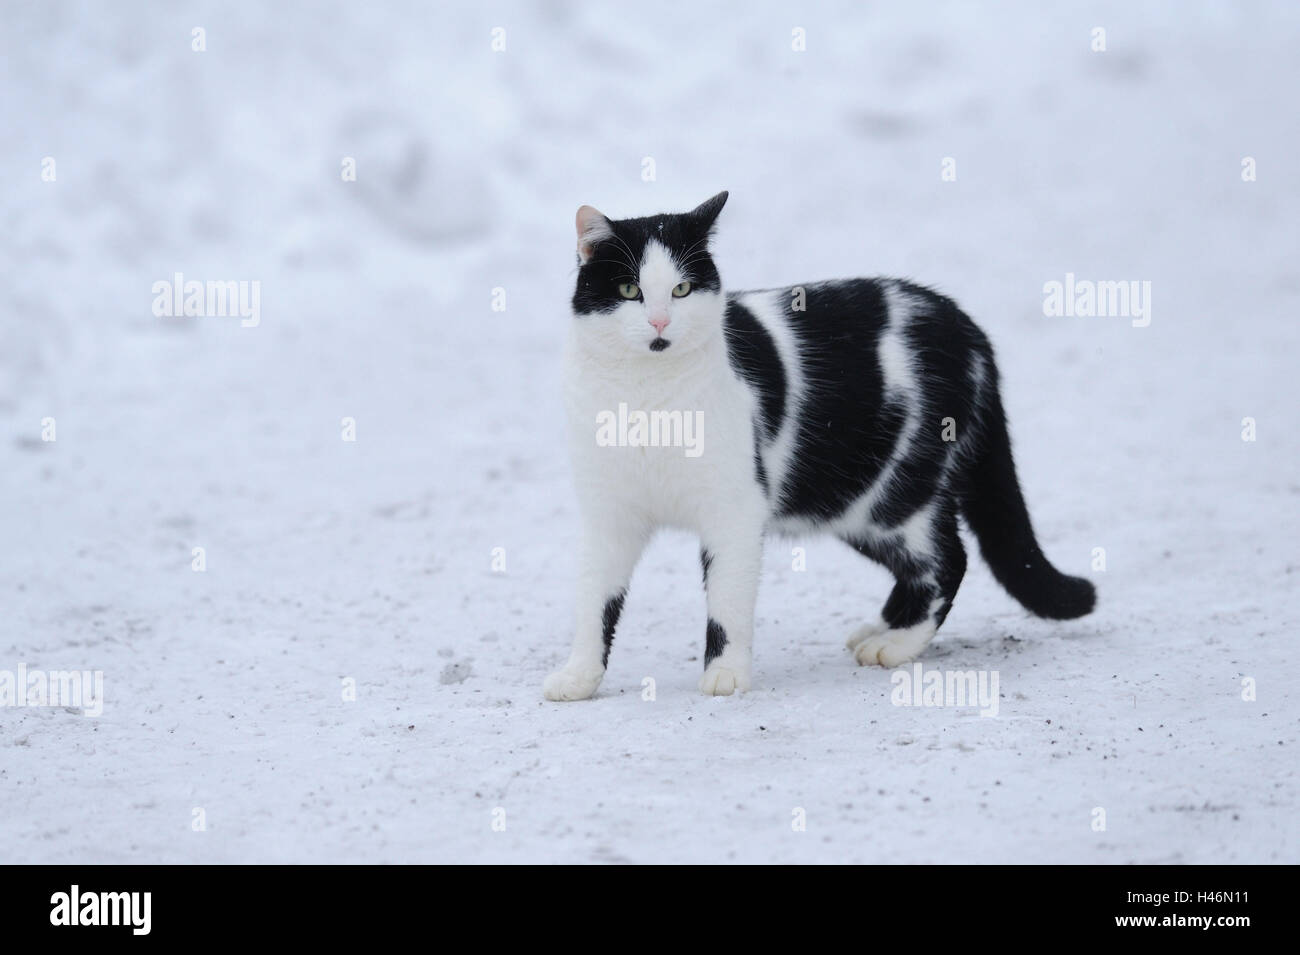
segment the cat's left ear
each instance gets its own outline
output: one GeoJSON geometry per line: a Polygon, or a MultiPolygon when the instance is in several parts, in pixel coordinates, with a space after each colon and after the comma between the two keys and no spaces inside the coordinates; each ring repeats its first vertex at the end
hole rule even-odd
{"type": "Polygon", "coordinates": [[[577,249],[580,263],[585,265],[591,258],[598,244],[613,234],[608,218],[591,206],[583,204],[576,213],[577,249]]]}
{"type": "Polygon", "coordinates": [[[724,190],[706,201],[691,211],[689,215],[705,233],[711,232],[716,220],[728,198],[728,192],[724,190]]]}

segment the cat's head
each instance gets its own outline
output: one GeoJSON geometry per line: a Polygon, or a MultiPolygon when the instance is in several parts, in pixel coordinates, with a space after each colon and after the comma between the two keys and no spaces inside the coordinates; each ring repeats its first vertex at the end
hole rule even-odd
{"type": "Polygon", "coordinates": [[[723,191],[689,212],[619,220],[611,220],[592,207],[583,205],[577,212],[578,275],[572,305],[579,326],[575,331],[590,349],[613,358],[628,356],[679,355],[700,345],[719,333],[724,303],[720,279],[708,247],[711,231],[729,193],[723,191]]]}

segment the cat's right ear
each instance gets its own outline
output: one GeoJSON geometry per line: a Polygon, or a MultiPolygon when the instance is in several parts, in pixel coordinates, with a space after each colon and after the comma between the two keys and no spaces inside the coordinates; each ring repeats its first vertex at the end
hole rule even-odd
{"type": "Polygon", "coordinates": [[[584,205],[578,209],[576,217],[577,243],[577,250],[580,263],[585,265],[591,258],[598,244],[612,235],[612,229],[608,219],[592,206],[584,205]]]}

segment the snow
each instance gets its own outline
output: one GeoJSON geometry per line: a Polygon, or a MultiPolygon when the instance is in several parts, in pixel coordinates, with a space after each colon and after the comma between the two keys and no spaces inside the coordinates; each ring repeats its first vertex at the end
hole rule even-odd
{"type": "Polygon", "coordinates": [[[0,838],[4,862],[1297,862],[1297,440],[1297,122],[1284,94],[1300,82],[1300,9],[1281,3],[1040,5],[746,4],[730,15],[684,2],[620,12],[608,4],[287,4],[230,10],[216,4],[16,5],[0,38],[4,276],[0,289],[1,668],[102,669],[105,712],[95,719],[61,707],[0,707],[0,838]],[[996,344],[1022,481],[1046,551],[1062,569],[1097,580],[1099,611],[1066,624],[1029,618],[976,559],[925,667],[999,672],[999,713],[891,705],[891,673],[855,667],[843,639],[878,611],[888,575],[833,541],[770,541],[758,611],[754,690],[741,698],[705,698],[696,691],[706,621],[694,540],[665,534],[638,568],[602,691],[587,704],[545,704],[540,682],[567,654],[576,530],[558,399],[558,359],[573,274],[573,210],[587,202],[616,217],[690,208],[724,187],[732,193],[714,246],[724,282],[737,289],[860,274],[906,275],[952,294],[996,344]],[[180,272],[190,279],[261,282],[261,320],[154,317],[152,284],[180,272]],[[1152,320],[1043,316],[1043,283],[1077,278],[1152,282],[1152,320]],[[1241,180],[1243,156],[1257,160],[1258,181],[1241,180]],[[1106,52],[1090,51],[1095,26],[1106,28],[1106,52]]]}

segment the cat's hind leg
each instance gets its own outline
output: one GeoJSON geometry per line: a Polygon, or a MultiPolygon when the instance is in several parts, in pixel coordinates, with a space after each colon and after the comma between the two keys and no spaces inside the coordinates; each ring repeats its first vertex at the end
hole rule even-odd
{"type": "Polygon", "coordinates": [[[935,498],[893,531],[868,533],[848,542],[861,553],[886,565],[895,575],[896,583],[882,610],[879,621],[859,628],[847,641],[859,665],[897,666],[912,660],[924,650],[947,615],[966,569],[966,556],[957,529],[956,518],[950,502],[935,498]]]}

